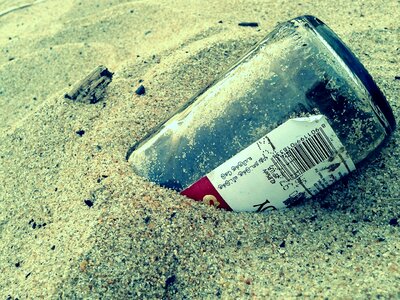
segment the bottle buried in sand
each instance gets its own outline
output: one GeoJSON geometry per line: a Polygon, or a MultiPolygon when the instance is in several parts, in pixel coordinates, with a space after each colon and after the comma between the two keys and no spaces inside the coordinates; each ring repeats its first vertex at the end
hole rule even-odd
{"type": "Polygon", "coordinates": [[[345,45],[323,22],[312,16],[301,16],[280,25],[212,84],[197,94],[172,117],[135,145],[128,151],[127,156],[136,173],[162,186],[176,190],[191,198],[233,211],[267,211],[272,209],[291,206],[303,199],[311,197],[352,171],[356,166],[381,145],[394,129],[396,124],[391,109],[384,96],[363,66],[345,45]]]}

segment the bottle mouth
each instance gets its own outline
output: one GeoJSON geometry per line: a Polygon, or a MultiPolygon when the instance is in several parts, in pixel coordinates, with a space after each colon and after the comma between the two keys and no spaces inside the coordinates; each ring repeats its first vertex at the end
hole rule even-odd
{"type": "Polygon", "coordinates": [[[396,127],[396,122],[391,108],[386,98],[375,82],[372,77],[358,59],[351,51],[329,27],[316,17],[307,15],[294,19],[306,21],[313,31],[320,36],[346,65],[355,76],[357,76],[360,81],[364,86],[371,96],[371,106],[386,131],[388,135],[392,133],[396,127]]]}

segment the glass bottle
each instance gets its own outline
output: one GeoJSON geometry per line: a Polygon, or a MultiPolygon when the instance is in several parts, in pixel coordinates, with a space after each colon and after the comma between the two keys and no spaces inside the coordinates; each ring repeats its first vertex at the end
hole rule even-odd
{"type": "Polygon", "coordinates": [[[301,16],[279,25],[236,63],[210,85],[192,98],[172,116],[130,149],[126,155],[136,173],[162,186],[176,190],[188,196],[229,210],[244,211],[263,211],[292,205],[314,194],[344,176],[382,144],[395,128],[394,116],[386,99],[364,67],[333,31],[314,16],[301,16]],[[270,143],[273,136],[275,145],[270,143]]]}

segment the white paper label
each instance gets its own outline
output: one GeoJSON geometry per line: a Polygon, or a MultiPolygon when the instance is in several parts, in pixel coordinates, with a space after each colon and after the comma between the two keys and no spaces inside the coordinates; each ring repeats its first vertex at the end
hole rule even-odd
{"type": "Polygon", "coordinates": [[[207,177],[229,206],[235,211],[265,211],[271,209],[289,206],[302,198],[309,198],[355,169],[355,166],[344,147],[323,115],[316,115],[309,117],[290,119],[209,173],[207,177]]]}

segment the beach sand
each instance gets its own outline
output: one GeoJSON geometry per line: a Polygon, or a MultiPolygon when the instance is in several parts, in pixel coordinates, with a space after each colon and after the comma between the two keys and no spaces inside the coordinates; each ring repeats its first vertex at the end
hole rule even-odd
{"type": "MultiPolygon", "coordinates": [[[[341,1],[184,1],[47,1],[0,15],[0,299],[219,299],[271,299],[302,298],[335,299],[400,298],[400,167],[399,134],[397,130],[382,151],[344,180],[313,199],[293,208],[265,214],[227,212],[209,207],[152,184],[135,175],[125,158],[128,148],[229,66],[278,23],[303,14],[312,14],[326,22],[351,48],[370,72],[392,105],[397,119],[400,112],[400,24],[400,4],[397,0],[341,1]],[[63,98],[70,87],[101,63],[115,73],[103,99],[94,105],[63,98]],[[237,24],[244,21],[259,22],[259,27],[241,27],[237,24]],[[138,96],[134,92],[141,83],[147,88],[144,96],[138,96]]],[[[0,13],[28,2],[5,0],[0,2],[0,13]]]]}

